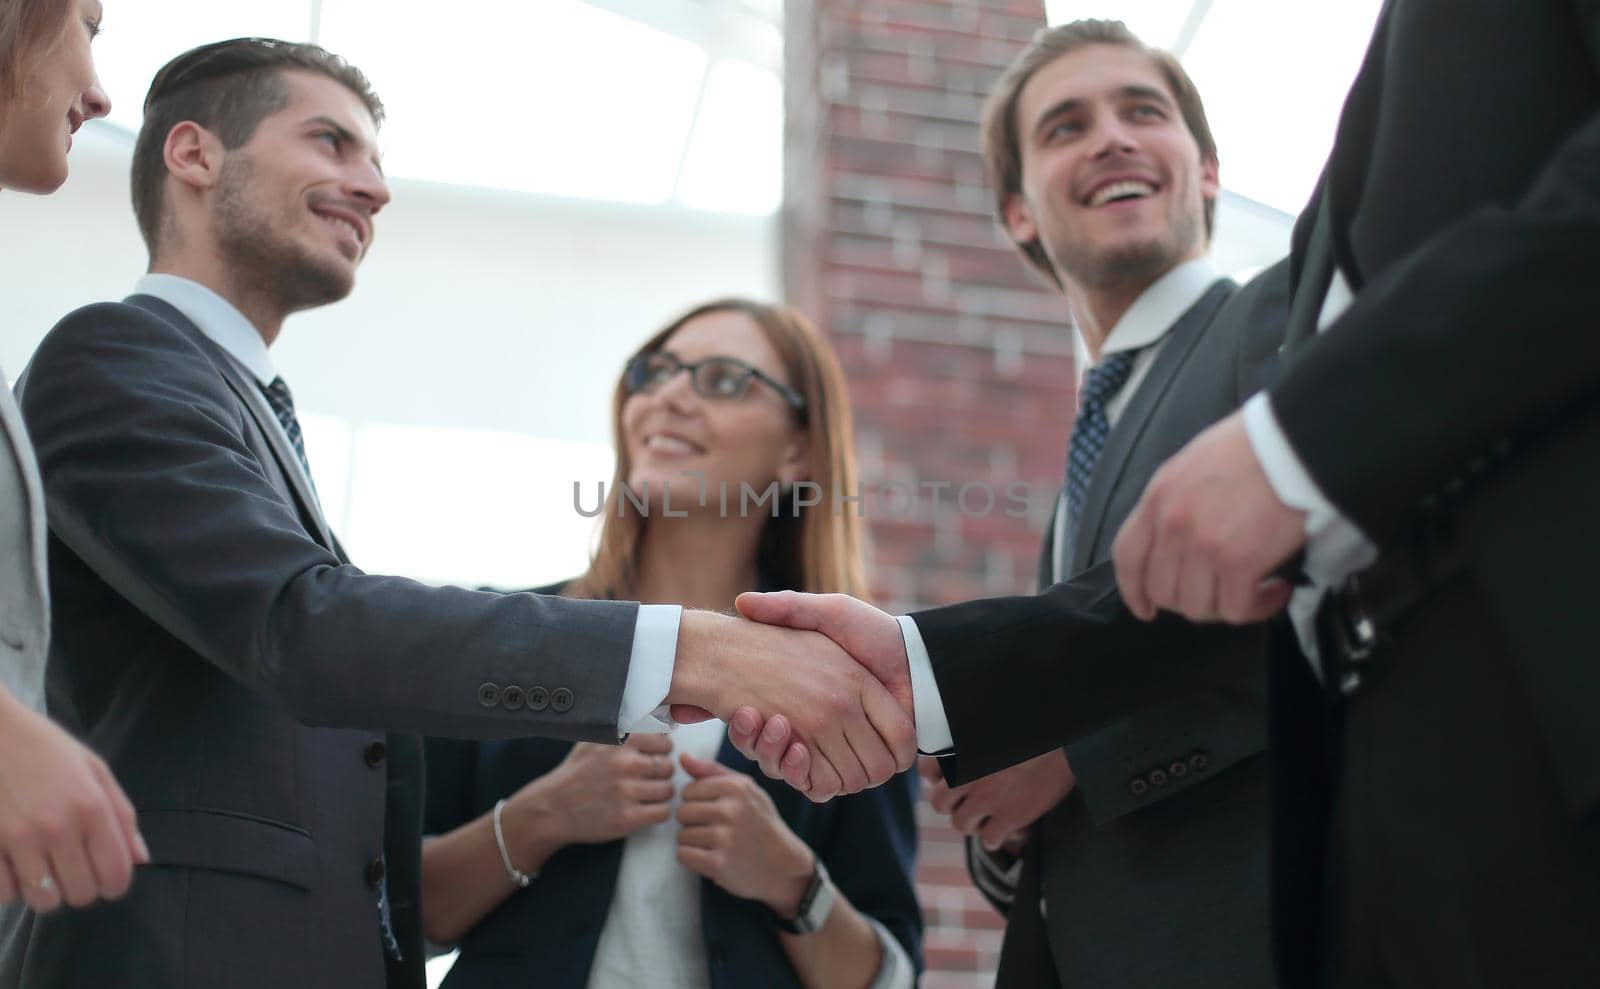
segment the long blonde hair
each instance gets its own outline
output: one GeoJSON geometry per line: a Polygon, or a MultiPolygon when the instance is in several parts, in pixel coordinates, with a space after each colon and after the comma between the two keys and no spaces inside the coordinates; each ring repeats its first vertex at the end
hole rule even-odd
{"type": "MultiPolygon", "coordinates": [[[[779,355],[790,383],[807,401],[802,421],[812,462],[809,480],[821,490],[819,504],[797,507],[794,491],[781,498],[777,515],[767,521],[758,552],[760,573],[784,589],[865,595],[862,525],[852,503],[837,503],[834,492],[853,497],[859,495],[852,422],[844,374],[831,344],[803,314],[789,307],[733,297],[702,303],[677,318],[647,340],[636,353],[657,351],[677,330],[700,315],[728,311],[745,314],[756,323],[779,355]]],[[[568,597],[623,598],[633,595],[638,579],[638,553],[649,521],[623,496],[622,485],[631,473],[631,460],[623,437],[622,410],[629,393],[620,377],[612,401],[612,423],[617,465],[605,498],[601,536],[587,572],[563,591],[568,597]]]]}
{"type": "Polygon", "coordinates": [[[39,49],[64,28],[71,9],[70,0],[0,0],[0,118],[5,114],[4,103],[20,95],[24,76],[46,52],[39,49]]]}

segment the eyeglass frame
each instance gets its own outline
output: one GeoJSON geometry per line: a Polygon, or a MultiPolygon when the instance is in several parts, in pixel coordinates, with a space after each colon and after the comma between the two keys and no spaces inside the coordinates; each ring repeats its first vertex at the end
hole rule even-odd
{"type": "Polygon", "coordinates": [[[698,381],[699,368],[716,363],[735,366],[744,372],[746,384],[752,377],[766,384],[777,392],[804,422],[807,416],[807,401],[800,392],[744,361],[728,356],[715,355],[692,362],[685,362],[666,349],[640,351],[629,359],[624,369],[623,384],[629,396],[646,391],[646,383],[635,384],[636,368],[640,369],[638,374],[642,376],[650,360],[659,357],[669,360],[674,366],[673,372],[659,383],[663,385],[681,371],[688,371],[692,389],[700,396],[712,401],[738,400],[748,394],[748,387],[735,397],[705,392],[698,381]]]}

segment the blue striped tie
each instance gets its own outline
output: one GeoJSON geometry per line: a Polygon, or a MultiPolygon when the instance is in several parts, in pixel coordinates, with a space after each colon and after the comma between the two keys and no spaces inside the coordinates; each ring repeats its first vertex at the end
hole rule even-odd
{"type": "Polygon", "coordinates": [[[1075,538],[1088,490],[1111,429],[1105,407],[1124,386],[1130,375],[1139,350],[1125,350],[1110,355],[1087,372],[1081,391],[1079,412],[1070,439],[1067,472],[1067,539],[1075,538]]]}

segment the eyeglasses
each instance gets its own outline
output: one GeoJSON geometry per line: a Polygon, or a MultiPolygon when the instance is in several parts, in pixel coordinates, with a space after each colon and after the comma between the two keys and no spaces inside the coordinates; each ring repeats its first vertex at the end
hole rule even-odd
{"type": "Polygon", "coordinates": [[[623,378],[628,395],[655,391],[680,371],[688,371],[695,392],[710,400],[737,400],[747,394],[752,380],[758,380],[773,388],[803,418],[806,412],[806,400],[799,392],[744,362],[730,357],[714,356],[694,362],[683,362],[668,351],[648,351],[634,356],[628,364],[623,378]]]}

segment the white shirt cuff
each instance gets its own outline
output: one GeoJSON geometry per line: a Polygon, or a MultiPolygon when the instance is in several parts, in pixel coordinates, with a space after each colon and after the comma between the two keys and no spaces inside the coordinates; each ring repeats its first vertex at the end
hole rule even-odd
{"type": "Polygon", "coordinates": [[[931,667],[931,659],[914,620],[908,616],[899,616],[898,620],[903,636],[910,674],[919,751],[928,754],[942,754],[953,748],[953,738],[937,683],[931,667]]]}
{"type": "Polygon", "coordinates": [[[914,989],[915,968],[902,946],[880,922],[873,918],[862,914],[875,933],[882,947],[882,957],[879,969],[868,989],[914,989]]]}
{"type": "Polygon", "coordinates": [[[664,702],[670,690],[682,609],[679,605],[640,605],[638,612],[629,663],[618,719],[619,736],[634,732],[667,732],[676,727],[664,702]]]}

